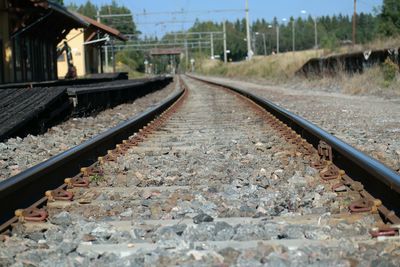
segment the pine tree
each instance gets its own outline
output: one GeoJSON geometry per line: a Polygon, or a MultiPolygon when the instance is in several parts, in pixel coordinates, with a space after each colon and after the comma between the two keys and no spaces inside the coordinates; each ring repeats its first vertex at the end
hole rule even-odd
{"type": "MultiPolygon", "coordinates": [[[[136,26],[133,21],[133,16],[129,17],[120,17],[104,18],[100,21],[105,24],[112,27],[117,29],[121,32],[127,34],[136,34],[136,26]]],[[[113,0],[111,4],[112,5],[107,5],[101,6],[100,10],[100,14],[103,15],[127,14],[132,14],[128,7],[123,6],[119,6],[117,2],[113,0]]]]}
{"type": "Polygon", "coordinates": [[[380,18],[381,18],[380,29],[382,35],[389,36],[396,35],[400,33],[400,1],[398,0],[384,0],[383,3],[380,18]]]}
{"type": "Polygon", "coordinates": [[[85,16],[89,17],[93,19],[96,19],[97,13],[97,7],[93,4],[92,4],[90,0],[89,0],[83,5],[79,6],[79,9],[78,7],[77,12],[85,16]]]}

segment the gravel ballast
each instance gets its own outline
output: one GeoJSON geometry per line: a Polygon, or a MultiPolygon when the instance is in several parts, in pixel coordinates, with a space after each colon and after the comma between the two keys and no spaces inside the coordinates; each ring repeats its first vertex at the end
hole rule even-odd
{"type": "Polygon", "coordinates": [[[264,121],[259,108],[249,106],[247,101],[235,95],[227,94],[221,89],[185,78],[190,90],[187,98],[178,111],[157,130],[117,159],[101,164],[102,174],[93,178],[89,188],[73,188],[74,200],[49,202],[47,208],[50,217],[46,223],[17,223],[13,229],[13,234],[0,243],[0,265],[22,266],[25,262],[35,266],[55,265],[60,266],[377,266],[396,266],[400,264],[399,241],[395,239],[386,242],[372,239],[369,230],[381,219],[373,214],[348,214],[348,204],[358,197],[354,194],[332,192],[331,188],[335,181],[323,183],[318,172],[309,165],[309,157],[298,152],[296,146],[289,143],[264,121]]]}
{"type": "Polygon", "coordinates": [[[328,92],[316,89],[307,89],[303,86],[298,89],[282,87],[260,84],[217,77],[205,77],[208,79],[245,89],[259,96],[261,96],[290,111],[306,119],[358,149],[382,162],[395,171],[400,172],[400,98],[394,96],[390,99],[385,99],[375,96],[358,96],[348,95],[336,92],[328,92]]]}
{"type": "Polygon", "coordinates": [[[132,103],[123,104],[111,109],[106,110],[101,112],[94,117],[72,118],[58,125],[51,128],[44,134],[35,136],[31,134],[24,138],[11,138],[0,144],[0,181],[15,175],[26,169],[46,160],[93,137],[147,109],[151,106],[164,99],[175,90],[175,82],[163,89],[147,95],[136,100],[132,103]]]}

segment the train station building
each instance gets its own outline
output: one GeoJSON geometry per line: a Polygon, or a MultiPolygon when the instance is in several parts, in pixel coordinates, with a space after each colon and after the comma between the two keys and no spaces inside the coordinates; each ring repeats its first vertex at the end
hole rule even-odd
{"type": "MultiPolygon", "coordinates": [[[[79,78],[89,74],[102,73],[104,65],[110,65],[105,63],[114,51],[112,46],[114,38],[125,42],[127,38],[115,29],[90,18],[77,13],[73,13],[78,17],[87,23],[88,27],[81,27],[77,29],[72,29],[68,34],[65,39],[71,50],[72,61],[76,69],[76,73],[79,78]]],[[[68,70],[67,56],[66,53],[62,53],[58,58],[58,78],[64,78],[68,70]]],[[[63,41],[58,45],[61,47],[64,41],[63,41]]]]}
{"type": "Polygon", "coordinates": [[[56,48],[58,43],[74,28],[79,28],[88,26],[87,22],[74,14],[68,11],[62,6],[46,0],[0,0],[0,51],[1,55],[0,68],[0,83],[9,83],[53,80],[57,79],[57,61],[56,48]]]}
{"type": "Polygon", "coordinates": [[[122,40],[127,40],[119,31],[79,14],[71,12],[61,5],[45,0],[0,0],[0,83],[36,82],[54,80],[65,77],[68,67],[65,61],[65,53],[59,57],[57,49],[66,41],[70,41],[71,50],[76,69],[77,75],[82,76],[92,73],[103,72],[104,58],[101,47],[109,40],[115,38],[122,40]]]}

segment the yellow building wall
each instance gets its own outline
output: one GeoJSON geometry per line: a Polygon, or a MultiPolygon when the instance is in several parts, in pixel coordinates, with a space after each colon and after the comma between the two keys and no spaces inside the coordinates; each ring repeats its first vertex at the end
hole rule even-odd
{"type": "MultiPolygon", "coordinates": [[[[67,42],[71,49],[72,53],[73,63],[77,70],[77,77],[81,77],[86,75],[85,66],[85,59],[84,38],[84,34],[83,29],[72,29],[66,37],[67,42]]],[[[57,65],[58,73],[58,78],[64,78],[68,70],[68,68],[65,51],[58,59],[57,65]]],[[[63,47],[64,40],[58,44],[58,47],[63,47]]]]}

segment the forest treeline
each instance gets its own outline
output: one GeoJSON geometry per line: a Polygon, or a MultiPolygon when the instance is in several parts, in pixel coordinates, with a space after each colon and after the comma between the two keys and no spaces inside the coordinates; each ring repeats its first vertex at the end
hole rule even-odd
{"type": "MultiPolygon", "coordinates": [[[[315,45],[315,20],[316,20],[319,47],[333,49],[341,45],[352,44],[352,16],[338,14],[318,17],[302,16],[289,18],[285,23],[274,18],[272,20],[258,19],[251,24],[252,46],[255,54],[270,54],[277,51],[277,31],[279,31],[279,52],[291,51],[293,47],[293,24],[295,35],[295,50],[301,50],[312,49],[315,45]]],[[[400,33],[400,0],[384,0],[382,6],[376,8],[374,14],[361,13],[357,15],[356,41],[360,44],[367,43],[379,38],[393,37],[400,33]]],[[[245,19],[226,22],[228,50],[230,50],[229,58],[234,61],[242,60],[247,56],[246,28],[245,19]]],[[[129,9],[113,0],[110,4],[98,6],[89,1],[81,5],[70,4],[67,8],[96,19],[97,10],[101,15],[116,14],[127,14],[132,13],[129,9]]],[[[134,35],[133,41],[138,41],[140,34],[137,30],[133,17],[123,17],[121,18],[103,18],[102,22],[121,31],[122,33],[134,35]]],[[[222,31],[222,22],[196,21],[189,31],[194,32],[222,31]]],[[[143,54],[136,51],[126,50],[121,58],[129,57],[124,62],[138,69],[142,69],[143,54]]],[[[216,37],[215,46],[215,54],[222,56],[223,52],[222,41],[216,37]]],[[[162,39],[166,40],[177,37],[172,34],[166,34],[162,39]]],[[[205,49],[191,52],[202,53],[206,56],[210,52],[205,49]]],[[[193,35],[192,39],[199,38],[193,35]]]]}

